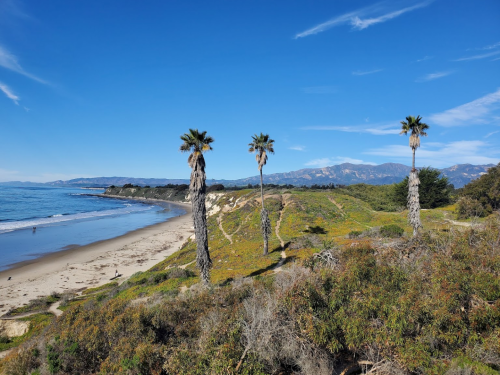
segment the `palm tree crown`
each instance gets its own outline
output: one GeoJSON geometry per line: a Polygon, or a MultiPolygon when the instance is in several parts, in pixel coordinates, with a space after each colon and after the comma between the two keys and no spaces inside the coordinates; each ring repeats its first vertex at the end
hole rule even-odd
{"type": "Polygon", "coordinates": [[[210,136],[207,136],[207,131],[199,132],[198,129],[189,129],[189,132],[184,134],[180,137],[183,142],[180,147],[180,151],[185,152],[192,152],[188,159],[188,164],[193,167],[198,158],[206,151],[212,150],[210,143],[214,143],[214,139],[210,136]]]}
{"type": "Polygon", "coordinates": [[[262,167],[266,164],[268,158],[267,153],[274,154],[274,140],[270,138],[268,134],[261,133],[260,135],[255,134],[252,138],[252,142],[248,144],[250,145],[249,152],[257,152],[256,159],[258,163],[258,169],[262,171],[262,167]]]}
{"type": "Polygon", "coordinates": [[[405,121],[401,121],[402,126],[402,130],[399,134],[407,134],[410,130],[411,132],[409,143],[410,147],[414,150],[420,146],[420,136],[427,136],[427,133],[425,132],[429,127],[426,123],[420,122],[422,118],[419,116],[416,117],[412,116],[408,116],[405,121]]]}

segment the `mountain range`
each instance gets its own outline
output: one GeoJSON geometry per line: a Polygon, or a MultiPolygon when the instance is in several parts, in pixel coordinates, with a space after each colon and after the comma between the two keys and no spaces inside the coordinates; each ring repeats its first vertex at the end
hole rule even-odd
{"type": "MultiPolygon", "coordinates": [[[[409,174],[411,167],[402,164],[392,163],[386,163],[379,165],[372,165],[343,163],[343,164],[321,168],[308,168],[289,172],[264,175],[264,183],[302,185],[310,186],[315,184],[324,185],[331,183],[347,185],[361,183],[377,185],[397,183],[409,174]]],[[[95,178],[80,178],[64,181],[60,180],[44,183],[21,182],[17,181],[0,183],[0,185],[17,186],[49,186],[72,187],[106,187],[111,185],[120,186],[129,183],[142,186],[156,186],[170,184],[189,184],[189,179],[144,178],[122,177],[97,177],[95,178]]],[[[447,168],[439,169],[442,174],[448,178],[455,188],[459,188],[486,173],[489,168],[495,164],[482,165],[460,164],[447,168]]],[[[260,183],[259,175],[235,180],[221,180],[211,179],[207,180],[207,184],[223,184],[227,186],[242,186],[250,184],[254,185],[260,183]]]]}

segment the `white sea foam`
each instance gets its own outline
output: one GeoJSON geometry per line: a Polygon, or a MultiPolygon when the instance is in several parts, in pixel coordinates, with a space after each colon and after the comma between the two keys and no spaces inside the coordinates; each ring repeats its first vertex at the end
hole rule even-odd
{"type": "Polygon", "coordinates": [[[70,221],[95,218],[116,215],[120,215],[150,210],[154,206],[144,205],[129,205],[122,208],[109,210],[97,211],[66,215],[57,214],[47,218],[40,218],[29,220],[8,222],[0,223],[0,233],[10,232],[15,230],[33,227],[36,227],[70,221]]]}

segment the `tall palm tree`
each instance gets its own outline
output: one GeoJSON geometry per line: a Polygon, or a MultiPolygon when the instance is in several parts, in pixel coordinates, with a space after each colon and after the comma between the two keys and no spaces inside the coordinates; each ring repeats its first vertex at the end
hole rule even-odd
{"type": "Polygon", "coordinates": [[[205,159],[203,153],[213,149],[210,145],[214,140],[212,137],[208,136],[206,131],[200,132],[196,129],[189,129],[189,132],[180,137],[183,142],[180,147],[180,151],[185,152],[191,152],[188,158],[188,164],[192,169],[189,188],[192,206],[195,235],[197,244],[197,254],[196,261],[204,284],[208,285],[210,281],[210,270],[212,263],[208,248],[208,243],[205,200],[206,188],[205,159]]]}
{"type": "Polygon", "coordinates": [[[258,164],[258,168],[260,172],[261,194],[262,207],[261,214],[261,226],[264,242],[264,249],[263,254],[268,255],[268,239],[271,232],[271,226],[267,211],[264,206],[263,183],[263,178],[262,169],[264,165],[266,165],[268,157],[268,153],[274,154],[273,146],[275,141],[268,136],[270,135],[261,133],[260,135],[255,134],[252,138],[252,142],[248,144],[250,145],[249,152],[256,152],[256,160],[258,164]]]}
{"type": "Polygon", "coordinates": [[[409,188],[407,201],[409,213],[408,214],[408,220],[413,229],[413,236],[417,236],[418,230],[422,226],[420,218],[420,210],[418,186],[420,182],[418,178],[418,172],[415,168],[415,152],[418,147],[420,147],[420,136],[427,136],[426,130],[430,127],[421,121],[422,117],[418,116],[416,118],[412,116],[408,116],[405,121],[401,121],[402,126],[402,130],[400,134],[406,134],[411,131],[409,144],[413,154],[412,163],[412,169],[409,178],[409,188]]]}

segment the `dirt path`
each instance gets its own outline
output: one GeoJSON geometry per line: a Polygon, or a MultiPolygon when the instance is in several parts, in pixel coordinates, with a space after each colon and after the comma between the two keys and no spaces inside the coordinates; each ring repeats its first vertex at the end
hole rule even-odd
{"type": "Polygon", "coordinates": [[[276,273],[281,271],[282,267],[285,262],[286,258],[287,258],[285,250],[285,243],[281,237],[279,233],[280,226],[283,215],[283,213],[287,205],[287,197],[281,197],[283,206],[280,212],[280,214],[279,219],[278,219],[276,224],[275,231],[277,238],[279,239],[282,250],[281,253],[281,258],[274,269],[272,270],[276,273]]]}
{"type": "Polygon", "coordinates": [[[472,225],[472,223],[466,222],[461,222],[449,219],[444,219],[448,222],[454,225],[466,227],[471,227],[472,225]]]}
{"type": "Polygon", "coordinates": [[[194,260],[190,262],[181,266],[179,266],[179,268],[184,269],[188,266],[196,261],[197,260],[194,260]]]}
{"type": "Polygon", "coordinates": [[[332,198],[330,197],[328,197],[328,200],[336,206],[340,211],[343,216],[345,216],[345,213],[343,209],[342,205],[341,205],[332,198]]]}
{"type": "Polygon", "coordinates": [[[52,313],[57,317],[58,317],[63,314],[63,311],[58,309],[61,303],[61,301],[58,301],[49,306],[51,307],[49,307],[48,311],[52,313]]]}
{"type": "MultiPolygon", "coordinates": [[[[286,204],[283,200],[283,208],[281,209],[279,218],[276,223],[275,230],[276,235],[280,242],[281,247],[284,251],[285,246],[285,244],[279,233],[280,226],[283,215],[284,210],[286,206],[286,204]]],[[[285,252],[283,251],[282,251],[283,254],[285,252]]]]}
{"type": "Polygon", "coordinates": [[[230,243],[231,244],[233,244],[232,235],[228,235],[223,228],[222,223],[223,214],[222,209],[217,219],[218,224],[219,228],[225,237],[230,243]]]}
{"type": "Polygon", "coordinates": [[[7,356],[13,349],[6,349],[8,350],[1,351],[0,354],[0,359],[1,359],[7,356]]]}

